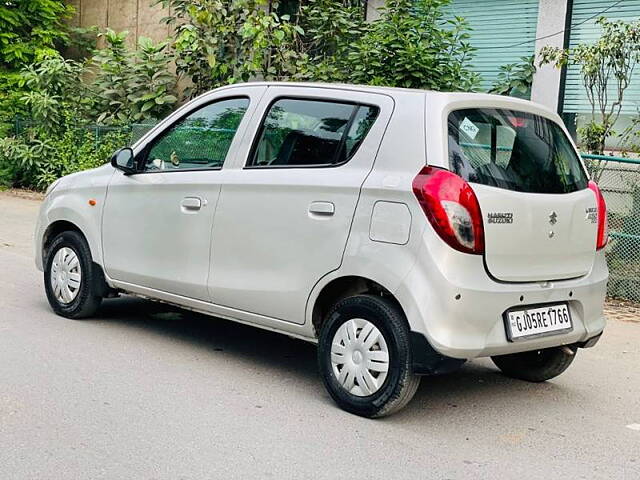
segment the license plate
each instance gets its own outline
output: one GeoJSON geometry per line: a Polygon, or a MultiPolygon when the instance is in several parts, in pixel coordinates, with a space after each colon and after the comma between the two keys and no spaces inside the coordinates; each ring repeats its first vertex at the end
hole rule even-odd
{"type": "Polygon", "coordinates": [[[570,311],[567,303],[556,303],[558,304],[533,305],[526,308],[513,308],[506,311],[504,315],[506,326],[507,335],[510,341],[515,341],[524,339],[535,336],[541,336],[557,334],[572,330],[573,326],[570,311]]]}

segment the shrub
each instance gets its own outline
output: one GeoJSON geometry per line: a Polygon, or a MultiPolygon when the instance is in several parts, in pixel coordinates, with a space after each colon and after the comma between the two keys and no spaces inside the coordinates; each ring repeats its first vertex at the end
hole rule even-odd
{"type": "Polygon", "coordinates": [[[0,141],[0,183],[42,189],[57,177],[104,163],[113,150],[126,144],[127,135],[123,128],[100,138],[84,127],[95,122],[113,125],[124,125],[165,117],[179,102],[175,93],[178,76],[172,72],[171,61],[175,62],[178,74],[186,75],[193,85],[186,95],[191,96],[221,85],[254,79],[281,80],[300,79],[448,90],[472,90],[479,79],[467,67],[473,51],[463,19],[445,20],[441,9],[449,0],[388,0],[379,20],[365,22],[363,5],[360,0],[308,0],[300,5],[293,16],[282,14],[284,7],[272,11],[266,8],[266,0],[159,0],[171,8],[172,16],[165,20],[175,25],[175,36],[168,42],[155,43],[142,37],[134,51],[126,46],[127,32],[117,33],[109,29],[103,35],[106,45],[87,62],[65,59],[51,50],[25,69],[20,77],[11,77],[12,84],[26,89],[18,96],[0,97],[0,102],[15,102],[11,114],[20,113],[35,124],[21,135],[0,141]],[[81,78],[94,78],[84,84],[81,78]],[[86,75],[89,67],[94,75],[86,75]]]}
{"type": "Polygon", "coordinates": [[[30,184],[30,179],[24,177],[28,177],[27,169],[23,167],[19,159],[24,158],[29,155],[29,146],[15,138],[11,137],[0,138],[0,189],[8,188],[21,185],[30,184]]]}
{"type": "Polygon", "coordinates": [[[34,180],[33,185],[38,189],[44,189],[56,179],[69,174],[97,167],[107,162],[115,151],[128,143],[129,135],[126,130],[109,132],[102,136],[95,132],[88,131],[84,129],[69,129],[61,136],[47,139],[47,146],[41,154],[34,170],[34,180]]]}
{"type": "Polygon", "coordinates": [[[99,113],[96,119],[98,123],[129,123],[162,118],[172,111],[178,100],[175,93],[177,78],[171,71],[170,64],[173,58],[167,53],[168,42],[153,43],[150,39],[143,37],[139,38],[138,47],[133,53],[125,45],[127,32],[118,33],[108,29],[103,35],[106,42],[106,48],[97,51],[92,61],[95,71],[95,79],[92,86],[99,100],[97,107],[99,113]]]}
{"type": "Polygon", "coordinates": [[[89,86],[82,82],[82,76],[84,72],[84,65],[76,61],[62,58],[58,53],[45,58],[41,61],[28,66],[23,70],[19,85],[26,88],[20,99],[22,103],[25,116],[34,122],[47,125],[47,129],[59,131],[67,127],[67,118],[73,118],[75,122],[80,123],[90,118],[92,112],[96,102],[96,98],[89,86]]]}
{"type": "Polygon", "coordinates": [[[533,81],[533,77],[536,72],[535,59],[535,54],[528,57],[521,57],[520,62],[508,64],[501,66],[496,82],[492,86],[489,92],[501,95],[506,95],[529,99],[531,95],[531,90],[533,81]]]}
{"type": "Polygon", "coordinates": [[[97,98],[90,86],[81,81],[84,70],[84,63],[62,58],[58,53],[27,67],[23,72],[19,84],[26,87],[20,98],[24,116],[30,120],[22,122],[27,125],[27,129],[13,137],[0,140],[0,185],[30,188],[40,190],[44,189],[54,180],[60,176],[96,166],[104,162],[115,149],[125,143],[126,135],[121,133],[102,136],[88,132],[84,126],[93,120],[97,98]]]}
{"type": "Polygon", "coordinates": [[[0,137],[5,136],[12,127],[11,123],[16,115],[24,115],[24,109],[20,99],[27,90],[20,83],[20,72],[26,66],[56,53],[58,47],[69,41],[68,27],[63,23],[73,13],[73,7],[67,6],[63,0],[31,0],[27,1],[7,0],[0,2],[0,137]]]}
{"type": "Polygon", "coordinates": [[[388,0],[378,20],[365,22],[363,4],[357,0],[310,0],[303,2],[294,18],[267,10],[265,0],[158,0],[165,6],[170,6],[172,15],[165,20],[175,25],[176,31],[172,46],[178,71],[191,79],[193,85],[188,94],[192,96],[221,85],[254,79],[327,81],[446,90],[470,90],[476,87],[479,77],[468,69],[468,63],[474,50],[468,43],[469,36],[463,19],[445,20],[442,7],[450,0],[388,0]]]}
{"type": "Polygon", "coordinates": [[[28,119],[29,128],[15,137],[0,139],[0,186],[17,186],[41,190],[61,176],[103,164],[116,149],[129,142],[128,128],[120,128],[104,135],[88,130],[86,126],[97,122],[126,124],[164,117],[172,110],[178,98],[173,94],[177,77],[169,70],[170,57],[166,54],[167,43],[156,44],[147,39],[140,39],[138,51],[131,52],[123,45],[127,35],[106,31],[107,48],[97,52],[93,64],[99,67],[93,82],[83,82],[87,69],[86,63],[63,58],[57,53],[49,55],[25,68],[15,81],[15,87],[11,101],[21,108],[11,111],[28,119]]]}
{"type": "Polygon", "coordinates": [[[170,6],[172,14],[164,20],[176,28],[172,44],[174,59],[178,73],[186,75],[193,83],[185,91],[186,96],[192,97],[211,89],[227,84],[247,81],[255,77],[278,80],[292,78],[296,72],[301,53],[295,46],[298,35],[303,31],[291,22],[286,14],[281,17],[275,12],[268,12],[266,0],[158,0],[165,6],[170,6]]]}
{"type": "Polygon", "coordinates": [[[56,52],[59,45],[68,41],[68,29],[63,22],[73,14],[73,7],[67,6],[63,0],[32,0],[26,1],[6,0],[0,3],[0,70],[9,71],[18,71],[25,65],[41,59],[56,52]]]}
{"type": "Polygon", "coordinates": [[[450,0],[388,0],[386,6],[380,10],[380,18],[371,23],[345,53],[338,52],[337,58],[340,70],[348,73],[345,80],[351,83],[451,91],[458,90],[471,90],[477,86],[478,76],[467,69],[467,63],[474,50],[468,42],[469,36],[463,19],[459,18],[449,21],[445,21],[442,9],[450,0]]]}
{"type": "Polygon", "coordinates": [[[24,105],[20,100],[24,92],[19,86],[21,78],[19,73],[4,74],[0,73],[0,138],[9,135],[14,127],[14,121],[17,116],[26,116],[26,109],[24,105]]]}
{"type": "Polygon", "coordinates": [[[340,52],[348,48],[351,43],[357,41],[367,29],[368,25],[365,20],[363,5],[360,0],[310,0],[305,3],[301,3],[297,16],[297,20],[303,31],[301,38],[304,50],[314,61],[330,59],[340,52]]]}
{"type": "Polygon", "coordinates": [[[127,144],[129,139],[129,133],[126,128],[101,135],[85,128],[68,128],[62,133],[47,133],[40,130],[29,130],[20,136],[0,139],[0,186],[7,187],[11,186],[42,190],[59,177],[72,173],[96,167],[104,164],[115,150],[127,144]]]}

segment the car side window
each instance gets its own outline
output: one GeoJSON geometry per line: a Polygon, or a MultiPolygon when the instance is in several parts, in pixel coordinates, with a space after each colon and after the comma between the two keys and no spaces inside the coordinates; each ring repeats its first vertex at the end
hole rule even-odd
{"type": "Polygon", "coordinates": [[[238,127],[249,105],[249,98],[232,98],[218,101],[204,106],[184,117],[155,139],[144,159],[142,170],[147,172],[221,168],[224,162],[238,127]]]}
{"type": "Polygon", "coordinates": [[[339,165],[349,160],[359,147],[378,115],[378,111],[376,107],[333,101],[299,99],[280,99],[272,104],[260,128],[258,140],[247,163],[248,167],[294,167],[339,165]]]}

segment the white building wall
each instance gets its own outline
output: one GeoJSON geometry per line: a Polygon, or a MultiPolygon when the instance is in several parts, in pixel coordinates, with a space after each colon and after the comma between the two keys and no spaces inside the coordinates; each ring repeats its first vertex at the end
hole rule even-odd
{"type": "MultiPolygon", "coordinates": [[[[567,14],[568,0],[540,0],[537,29],[535,50],[538,54],[543,47],[548,45],[560,48],[564,46],[566,16],[567,14]]],[[[533,80],[531,100],[544,105],[557,112],[560,100],[561,70],[552,65],[546,65],[538,68],[533,80]]],[[[539,54],[536,58],[536,67],[539,62],[539,54]]]]}

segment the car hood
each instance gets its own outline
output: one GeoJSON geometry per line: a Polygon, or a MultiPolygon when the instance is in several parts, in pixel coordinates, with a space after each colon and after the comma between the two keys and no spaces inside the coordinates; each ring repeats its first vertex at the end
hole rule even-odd
{"type": "Polygon", "coordinates": [[[71,189],[93,187],[106,187],[115,170],[110,164],[106,164],[99,167],[92,169],[75,173],[62,177],[59,181],[55,189],[58,192],[71,189]]]}

